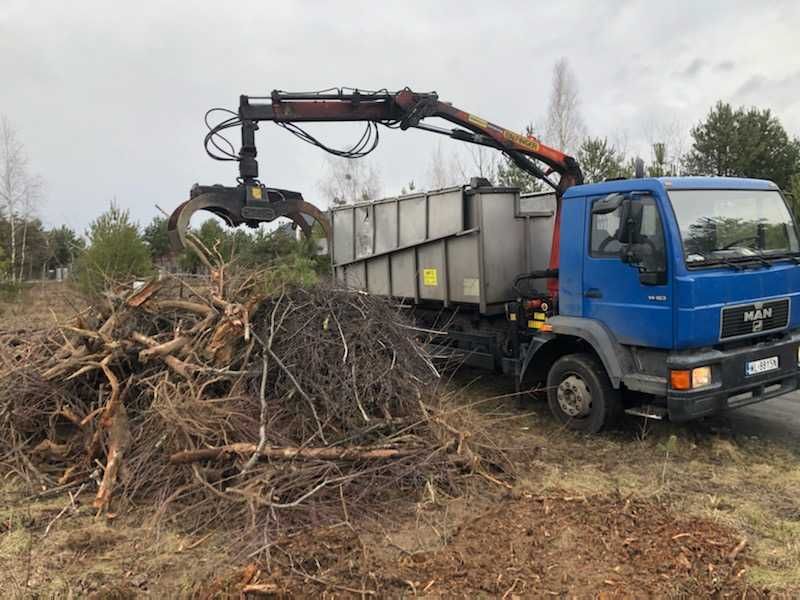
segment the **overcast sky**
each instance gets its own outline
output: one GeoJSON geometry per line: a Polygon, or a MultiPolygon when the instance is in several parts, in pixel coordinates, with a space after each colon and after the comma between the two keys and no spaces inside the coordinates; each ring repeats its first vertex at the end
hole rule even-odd
{"type": "MultiPolygon", "coordinates": [[[[440,97],[506,127],[521,130],[528,121],[543,122],[553,63],[566,56],[579,83],[582,115],[590,133],[622,145],[631,153],[645,151],[647,142],[680,125],[688,146],[688,129],[702,118],[716,100],[772,108],[792,135],[800,135],[800,2],[671,1],[667,2],[501,2],[259,1],[147,2],[0,0],[0,110],[16,127],[36,170],[47,182],[47,197],[39,213],[48,225],[67,224],[81,231],[114,197],[143,225],[156,214],[155,204],[169,210],[186,198],[192,182],[233,184],[236,165],[211,161],[203,151],[203,112],[214,105],[235,108],[240,94],[267,94],[271,89],[308,90],[339,86],[439,91],[440,97]]],[[[326,155],[267,123],[259,134],[261,178],[267,185],[299,190],[317,204],[326,155]]],[[[437,143],[448,154],[460,143],[422,132],[397,132],[381,129],[381,145],[371,157],[380,174],[386,195],[395,193],[410,179],[423,183],[437,143]]],[[[345,143],[358,133],[348,124],[315,129],[327,140],[345,143]]]]}

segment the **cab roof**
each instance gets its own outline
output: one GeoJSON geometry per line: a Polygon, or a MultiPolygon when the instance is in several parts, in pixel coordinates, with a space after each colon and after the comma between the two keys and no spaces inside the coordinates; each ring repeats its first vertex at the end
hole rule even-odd
{"type": "Polygon", "coordinates": [[[569,189],[564,193],[564,198],[591,195],[600,195],[618,192],[661,189],[724,189],[761,190],[777,190],[778,186],[770,180],[730,177],[663,177],[659,178],[625,179],[575,186],[569,189]]]}

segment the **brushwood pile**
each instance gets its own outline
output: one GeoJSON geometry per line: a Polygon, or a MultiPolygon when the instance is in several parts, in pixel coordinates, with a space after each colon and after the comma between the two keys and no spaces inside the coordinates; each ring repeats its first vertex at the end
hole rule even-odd
{"type": "Polygon", "coordinates": [[[7,332],[0,335],[0,471],[39,492],[82,489],[98,514],[119,512],[133,506],[152,506],[153,515],[195,531],[219,522],[245,536],[255,531],[283,531],[349,519],[349,515],[382,511],[400,494],[417,497],[430,488],[455,493],[472,479],[501,481],[513,471],[502,451],[495,450],[475,413],[458,405],[442,390],[440,368],[424,349],[422,334],[393,302],[325,284],[311,287],[267,286],[258,272],[229,276],[220,267],[205,281],[153,280],[140,287],[123,286],[49,330],[7,332]]]}

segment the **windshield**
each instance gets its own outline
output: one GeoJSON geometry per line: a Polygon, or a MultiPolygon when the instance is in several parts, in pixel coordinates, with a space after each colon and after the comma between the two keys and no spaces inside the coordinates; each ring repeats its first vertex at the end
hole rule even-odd
{"type": "Polygon", "coordinates": [[[776,191],[752,190],[674,190],[669,193],[680,231],[687,265],[717,264],[731,261],[756,260],[798,252],[798,238],[791,215],[781,195],[776,191]]]}

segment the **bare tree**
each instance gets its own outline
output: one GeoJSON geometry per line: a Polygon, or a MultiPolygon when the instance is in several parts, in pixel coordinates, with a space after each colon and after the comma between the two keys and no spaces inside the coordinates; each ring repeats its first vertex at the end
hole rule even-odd
{"type": "Polygon", "coordinates": [[[570,68],[566,58],[561,58],[554,65],[551,91],[547,113],[545,133],[547,142],[556,146],[562,151],[574,154],[585,132],[585,126],[580,113],[579,91],[577,81],[570,68]]]}
{"type": "MultiPolygon", "coordinates": [[[[22,200],[19,207],[20,211],[19,215],[22,226],[22,233],[19,256],[19,262],[18,281],[24,280],[24,272],[28,239],[28,225],[35,216],[41,198],[44,185],[41,177],[37,176],[28,176],[25,180],[22,200]]],[[[13,269],[13,260],[12,262],[12,271],[13,269]]]]}
{"type": "MultiPolygon", "coordinates": [[[[25,152],[24,146],[18,137],[15,129],[6,117],[2,116],[0,120],[0,209],[9,223],[10,243],[10,274],[12,281],[16,281],[17,277],[18,255],[18,230],[21,213],[31,212],[41,190],[41,181],[31,176],[28,170],[28,159],[25,152]]],[[[22,278],[22,268],[20,264],[19,277],[22,278]]],[[[23,235],[23,257],[25,240],[23,235]]]]}
{"type": "Polygon", "coordinates": [[[319,183],[320,190],[332,205],[336,205],[377,199],[381,192],[381,187],[379,175],[374,165],[363,158],[359,159],[350,159],[332,156],[327,159],[326,172],[324,177],[319,183]]]}
{"type": "Polygon", "coordinates": [[[648,174],[652,176],[675,176],[681,174],[682,170],[681,159],[685,153],[686,139],[686,129],[678,119],[670,120],[652,120],[643,127],[643,133],[651,152],[651,163],[648,169],[648,174]]]}
{"type": "Polygon", "coordinates": [[[449,157],[444,154],[441,144],[437,144],[436,148],[432,155],[430,164],[428,170],[428,180],[430,189],[439,189],[457,185],[462,182],[463,176],[463,172],[456,158],[452,156],[449,157]]]}
{"type": "Polygon", "coordinates": [[[498,154],[496,150],[480,146],[469,146],[467,149],[469,156],[468,160],[470,164],[466,167],[458,157],[455,158],[455,163],[457,167],[461,183],[467,182],[472,177],[477,176],[486,178],[491,182],[495,181],[497,174],[497,162],[498,154]]]}

